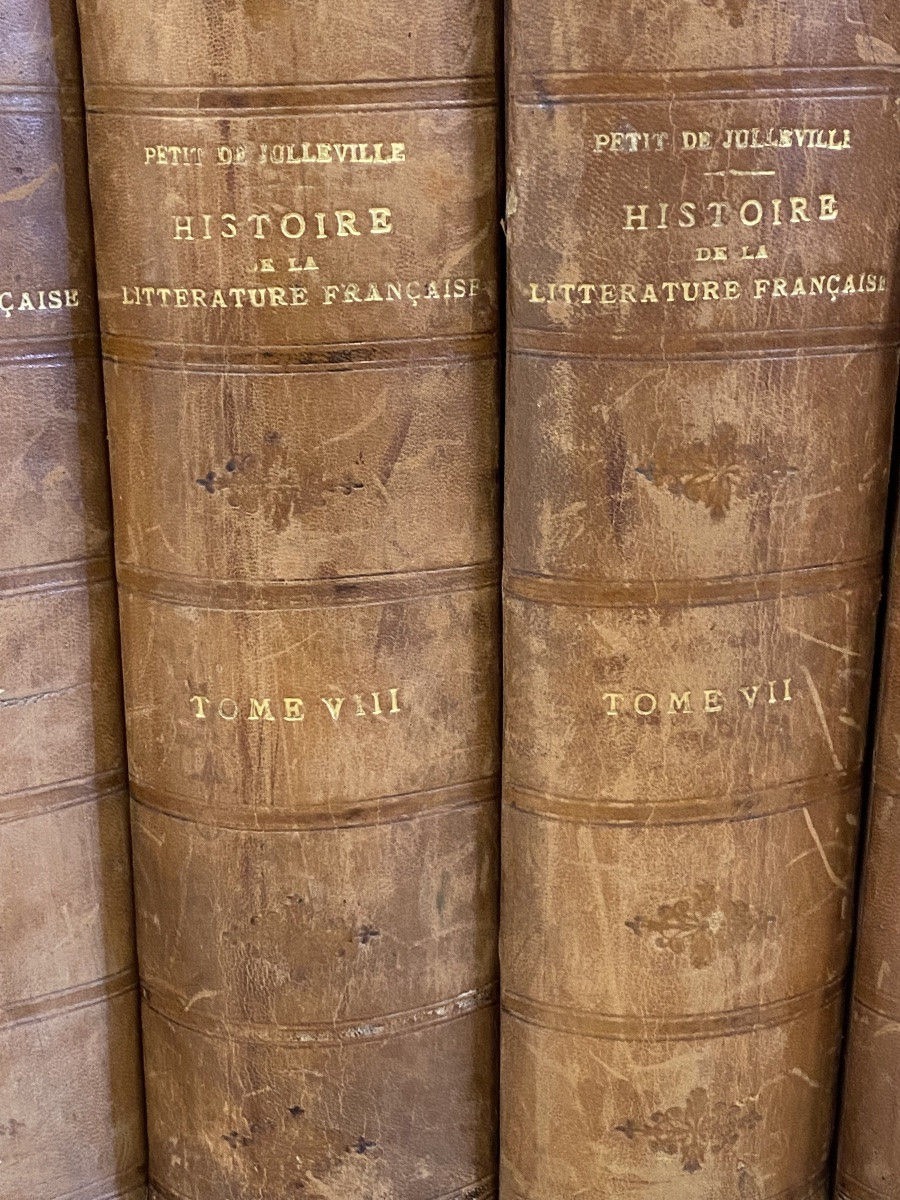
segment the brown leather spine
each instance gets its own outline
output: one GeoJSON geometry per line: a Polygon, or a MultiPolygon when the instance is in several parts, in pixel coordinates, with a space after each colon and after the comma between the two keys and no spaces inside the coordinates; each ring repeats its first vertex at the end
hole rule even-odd
{"type": "Polygon", "coordinates": [[[3,5],[0,39],[0,656],[0,1200],[138,1200],[146,1194],[130,856],[118,633],[112,565],[111,522],[75,0],[11,0],[3,5]]]}
{"type": "Polygon", "coordinates": [[[854,866],[897,362],[897,244],[900,198],[890,166],[900,153],[897,97],[900,15],[877,0],[677,0],[513,0],[510,15],[511,139],[509,181],[511,371],[508,449],[505,870],[501,971],[504,999],[501,1193],[505,1200],[818,1200],[826,1195],[851,917],[854,866]]]}
{"type": "Polygon", "coordinates": [[[493,0],[366,0],[330,3],[80,0],[122,610],[152,1187],[160,1200],[271,1200],[296,1196],[420,1200],[487,1196],[495,1190],[497,779],[499,765],[496,10],[493,0]]]}
{"type": "Polygon", "coordinates": [[[897,812],[900,801],[900,581],[900,526],[895,530],[876,734],[873,784],[868,819],[859,921],[859,931],[841,1119],[837,1193],[839,1200],[894,1200],[900,1193],[900,955],[900,920],[897,891],[900,868],[900,831],[897,812]]]}

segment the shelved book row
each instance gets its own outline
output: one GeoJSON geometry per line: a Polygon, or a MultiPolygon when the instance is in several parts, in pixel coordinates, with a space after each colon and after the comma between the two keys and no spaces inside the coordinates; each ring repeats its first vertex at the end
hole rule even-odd
{"type": "Polygon", "coordinates": [[[306,0],[0,0],[0,1200],[898,1200],[900,1176],[900,580],[885,579],[900,335],[900,13],[882,0],[510,0],[505,16],[496,0],[306,0]]]}

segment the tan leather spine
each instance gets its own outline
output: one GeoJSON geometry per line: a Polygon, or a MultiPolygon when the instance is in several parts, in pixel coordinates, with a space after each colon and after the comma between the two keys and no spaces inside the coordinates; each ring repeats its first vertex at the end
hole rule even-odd
{"type": "Polygon", "coordinates": [[[900,526],[895,532],[882,662],[881,686],[876,732],[873,784],[868,817],[859,919],[859,929],[842,1107],[838,1168],[838,1200],[893,1200],[900,1192],[900,954],[900,920],[897,889],[900,867],[900,831],[897,812],[900,798],[900,636],[900,526]]]}
{"type": "Polygon", "coordinates": [[[501,971],[504,999],[501,1196],[515,1200],[823,1200],[832,1137],[859,810],[897,361],[898,97],[900,15],[877,0],[646,0],[511,0],[509,197],[511,366],[508,448],[505,867],[501,971]]]}
{"type": "Polygon", "coordinates": [[[492,0],[360,0],[356,3],[80,0],[122,610],[152,1187],[160,1200],[270,1200],[292,1197],[428,1200],[486,1197],[495,1191],[497,776],[499,770],[496,6],[492,0]]]}
{"type": "Polygon", "coordinates": [[[0,1200],[140,1200],[146,1193],[130,855],[118,632],[112,564],[112,537],[75,0],[10,0],[2,6],[0,46],[0,1200]]]}

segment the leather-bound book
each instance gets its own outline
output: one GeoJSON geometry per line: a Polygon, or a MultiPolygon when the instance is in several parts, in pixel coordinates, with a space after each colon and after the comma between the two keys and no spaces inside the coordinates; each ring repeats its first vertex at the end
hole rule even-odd
{"type": "Polygon", "coordinates": [[[900,525],[895,534],[881,670],[881,684],[876,732],[873,784],[868,817],[859,920],[859,930],[842,1108],[838,1166],[838,1200],[894,1200],[900,1193],[900,917],[897,900],[897,884],[900,861],[900,595],[900,525]]]}
{"type": "Polygon", "coordinates": [[[502,1197],[524,1200],[823,1200],[832,1137],[882,546],[893,403],[896,389],[900,11],[878,0],[646,0],[511,0],[509,201],[511,363],[507,494],[506,799],[504,822],[502,1197]]]}
{"type": "Polygon", "coordinates": [[[152,1194],[160,1200],[437,1200],[486,1197],[494,1190],[497,985],[496,963],[499,686],[496,69],[498,16],[494,0],[365,0],[337,3],[80,0],[122,617],[152,1194]]]}
{"type": "Polygon", "coordinates": [[[7,0],[0,21],[0,1200],[138,1200],[144,1196],[144,1145],[124,740],[109,493],[75,0],[7,0]]]}

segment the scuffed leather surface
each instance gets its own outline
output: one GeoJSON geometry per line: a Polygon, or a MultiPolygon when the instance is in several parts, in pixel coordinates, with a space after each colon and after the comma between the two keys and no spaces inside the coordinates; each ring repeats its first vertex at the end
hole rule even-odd
{"type": "Polygon", "coordinates": [[[4,5],[0,57],[0,288],[11,315],[0,318],[0,932],[0,1197],[4,1200],[107,1200],[145,1196],[145,1150],[138,1042],[137,997],[118,633],[112,569],[111,524],[75,12],[66,0],[16,0],[4,5]],[[78,289],[78,306],[49,308],[51,292],[78,289]],[[33,308],[20,308],[25,291],[33,298],[33,308]]]}
{"type": "Polygon", "coordinates": [[[271,1200],[290,1197],[426,1200],[487,1197],[495,1191],[497,794],[499,704],[496,104],[497,6],[490,0],[340,5],[172,0],[137,11],[130,0],[86,0],[80,4],[116,519],[134,833],[152,1191],[164,1200],[271,1200]],[[402,160],[385,165],[320,160],[318,145],[403,145],[402,160]],[[207,307],[188,305],[129,303],[131,287],[206,289],[207,307]],[[145,162],[146,146],[199,146],[201,167],[171,168],[145,162]],[[325,284],[380,281],[373,302],[325,302],[325,284]],[[294,164],[260,162],[260,145],[293,145],[294,164]],[[433,278],[459,280],[465,296],[425,298],[433,278]],[[241,165],[215,165],[221,145],[248,151],[241,165]],[[358,233],[336,234],[336,211],[356,212],[358,233]],[[230,289],[252,288],[262,307],[232,302],[230,289]],[[177,216],[194,213],[191,239],[175,237],[177,216]],[[401,300],[386,299],[388,280],[402,280],[401,300]],[[271,216],[258,240],[251,214],[271,216]],[[316,237],[318,211],[329,235],[316,237]]]}
{"type": "Polygon", "coordinates": [[[513,2],[510,9],[509,204],[511,354],[507,444],[504,883],[501,952],[503,1000],[501,1196],[517,1200],[824,1200],[834,1123],[864,753],[896,377],[898,195],[884,166],[899,152],[896,107],[900,20],[888,5],[707,0],[513,2]],[[649,147],[612,153],[615,137],[646,136],[649,147]],[[786,131],[822,127],[818,151],[786,131]],[[708,149],[689,139],[708,130],[708,149]]]}
{"type": "Polygon", "coordinates": [[[864,858],[864,869],[842,1115],[838,1168],[838,1195],[844,1200],[871,1200],[896,1196],[900,1183],[900,1044],[897,1027],[900,1020],[900,929],[898,925],[897,879],[900,866],[900,839],[897,832],[897,807],[900,794],[900,686],[898,682],[899,595],[896,580],[897,545],[895,537],[883,658],[873,781],[864,858]]]}

